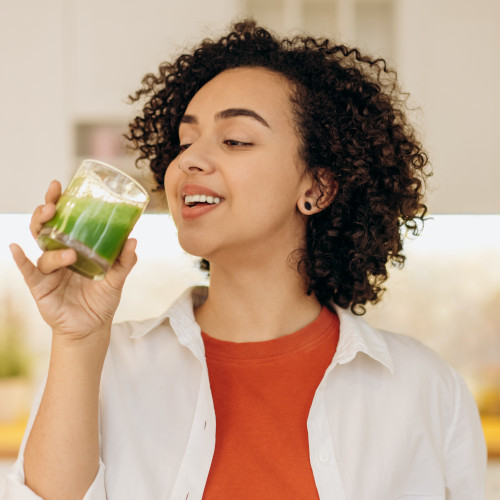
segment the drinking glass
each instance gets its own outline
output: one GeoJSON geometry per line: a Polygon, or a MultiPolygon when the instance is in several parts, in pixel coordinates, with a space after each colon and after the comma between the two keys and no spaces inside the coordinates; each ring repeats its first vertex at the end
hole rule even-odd
{"type": "Polygon", "coordinates": [[[56,212],[53,218],[44,225],[37,239],[38,245],[44,250],[72,248],[77,252],[77,262],[67,267],[89,279],[98,280],[103,278],[120,253],[132,229],[149,202],[149,196],[145,188],[129,175],[103,162],[88,159],[83,162],[56,204],[56,212]]]}

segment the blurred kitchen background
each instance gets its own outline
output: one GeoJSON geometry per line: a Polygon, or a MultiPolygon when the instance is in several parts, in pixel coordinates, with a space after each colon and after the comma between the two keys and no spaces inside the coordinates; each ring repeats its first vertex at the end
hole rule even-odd
{"type": "MultiPolygon", "coordinates": [[[[51,334],[41,319],[8,250],[8,243],[19,242],[34,261],[40,252],[27,231],[31,211],[42,201],[48,183],[55,178],[66,184],[83,158],[98,158],[124,169],[152,189],[152,176],[134,167],[134,157],[127,152],[121,135],[138,108],[127,104],[127,96],[139,88],[141,77],[205,37],[219,36],[232,21],[251,15],[260,23],[281,34],[312,33],[354,45],[371,54],[383,57],[397,70],[403,88],[409,92],[412,117],[429,152],[435,174],[430,181],[428,203],[431,218],[420,238],[407,241],[406,252],[408,259],[404,270],[393,270],[382,303],[368,309],[366,319],[377,326],[415,336],[436,350],[462,374],[478,402],[489,450],[488,500],[500,497],[500,481],[500,160],[498,156],[500,103],[498,92],[500,77],[500,1],[492,0],[185,0],[44,0],[0,0],[0,112],[1,173],[0,207],[0,474],[15,458],[33,394],[47,368],[51,334]]],[[[164,212],[163,194],[156,192],[151,206],[133,231],[139,242],[139,260],[126,285],[116,320],[145,318],[161,313],[184,287],[203,280],[194,260],[179,249],[171,219],[164,212]]]]}

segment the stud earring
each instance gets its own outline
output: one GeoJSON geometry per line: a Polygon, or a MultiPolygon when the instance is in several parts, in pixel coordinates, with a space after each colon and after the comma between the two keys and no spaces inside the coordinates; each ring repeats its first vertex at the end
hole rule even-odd
{"type": "Polygon", "coordinates": [[[304,204],[304,209],[308,211],[312,209],[312,206],[310,202],[306,201],[304,204]]]}

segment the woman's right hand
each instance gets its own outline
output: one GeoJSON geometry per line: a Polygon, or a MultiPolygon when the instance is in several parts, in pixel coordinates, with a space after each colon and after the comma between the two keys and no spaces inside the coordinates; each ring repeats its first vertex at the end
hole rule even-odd
{"type": "MultiPolygon", "coordinates": [[[[54,334],[64,336],[65,339],[79,341],[109,332],[114,315],[120,299],[125,279],[137,261],[137,257],[135,253],[136,241],[129,238],[115,263],[102,280],[94,281],[81,276],[65,267],[76,261],[76,253],[73,249],[45,251],[34,265],[25,255],[21,247],[15,244],[10,246],[14,259],[24,278],[43,318],[53,330],[54,334]]],[[[44,223],[50,220],[55,214],[55,205],[61,195],[61,184],[57,181],[52,181],[45,196],[45,204],[36,208],[31,219],[30,228],[33,238],[37,238],[44,223]]],[[[103,338],[104,343],[109,339],[103,338]]]]}

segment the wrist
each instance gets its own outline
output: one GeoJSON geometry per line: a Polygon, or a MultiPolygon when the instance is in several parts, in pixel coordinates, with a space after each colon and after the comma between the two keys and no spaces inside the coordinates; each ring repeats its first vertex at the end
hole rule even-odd
{"type": "Polygon", "coordinates": [[[108,348],[110,338],[111,326],[98,329],[91,334],[84,336],[75,336],[67,333],[63,333],[53,330],[52,345],[52,352],[64,351],[70,355],[74,353],[78,356],[84,356],[88,355],[103,360],[108,348]]]}

